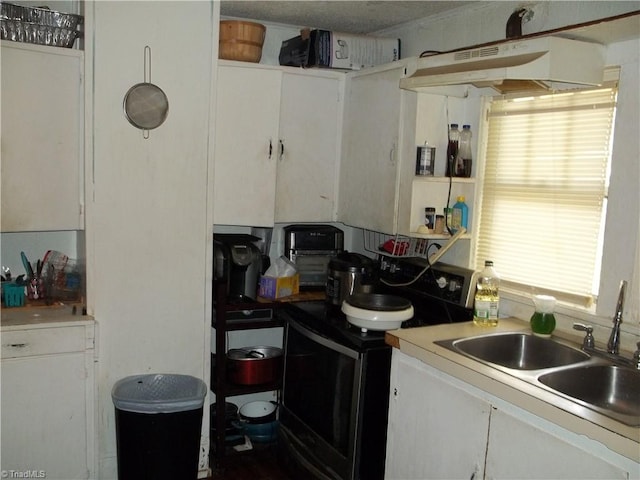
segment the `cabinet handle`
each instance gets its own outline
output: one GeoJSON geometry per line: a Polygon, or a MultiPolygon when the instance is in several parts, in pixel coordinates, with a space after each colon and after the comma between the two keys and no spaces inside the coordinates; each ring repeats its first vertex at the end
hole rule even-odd
{"type": "Polygon", "coordinates": [[[391,151],[390,149],[389,160],[391,165],[395,165],[395,155],[396,145],[394,142],[392,145],[391,151]]]}
{"type": "Polygon", "coordinates": [[[272,155],[272,152],[273,148],[271,139],[270,138],[269,142],[268,159],[271,159],[272,155]]]}
{"type": "Polygon", "coordinates": [[[282,140],[279,140],[280,150],[280,160],[282,160],[284,155],[284,145],[282,140]]]}
{"type": "Polygon", "coordinates": [[[25,343],[17,343],[13,344],[8,344],[7,346],[11,348],[23,348],[27,346],[29,344],[25,343]]]}

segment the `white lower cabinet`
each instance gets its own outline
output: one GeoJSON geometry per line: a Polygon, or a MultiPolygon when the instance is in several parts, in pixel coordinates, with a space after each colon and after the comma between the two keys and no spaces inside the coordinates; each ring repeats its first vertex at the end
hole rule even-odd
{"type": "Polygon", "coordinates": [[[491,407],[489,403],[475,397],[440,378],[435,377],[424,365],[394,349],[392,361],[388,435],[385,479],[403,480],[416,479],[481,479],[484,474],[484,462],[491,407]]]}
{"type": "Polygon", "coordinates": [[[637,478],[639,473],[633,462],[610,451],[600,443],[575,434],[521,409],[489,395],[414,358],[393,349],[389,419],[385,478],[389,480],[460,479],[617,479],[637,478]]]}
{"type": "Polygon", "coordinates": [[[2,382],[1,411],[2,456],[0,469],[6,478],[41,478],[67,480],[94,478],[94,425],[93,324],[80,326],[2,331],[2,359],[0,365],[2,382]]]}

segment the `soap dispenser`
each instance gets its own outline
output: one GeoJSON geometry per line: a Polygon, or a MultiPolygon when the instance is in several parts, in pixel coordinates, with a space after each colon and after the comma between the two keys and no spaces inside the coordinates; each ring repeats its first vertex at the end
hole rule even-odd
{"type": "Polygon", "coordinates": [[[556,301],[555,297],[547,295],[535,295],[533,299],[535,307],[535,311],[530,320],[531,330],[535,335],[549,337],[555,328],[556,324],[554,312],[556,301]]]}

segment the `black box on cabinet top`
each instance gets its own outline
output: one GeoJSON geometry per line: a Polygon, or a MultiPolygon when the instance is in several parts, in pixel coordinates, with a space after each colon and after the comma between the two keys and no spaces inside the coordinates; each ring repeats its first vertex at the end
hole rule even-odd
{"type": "Polygon", "coordinates": [[[300,35],[282,42],[279,58],[280,65],[303,67],[314,67],[356,70],[367,67],[388,63],[400,59],[400,39],[395,39],[338,33],[325,30],[302,31],[300,35]]]}

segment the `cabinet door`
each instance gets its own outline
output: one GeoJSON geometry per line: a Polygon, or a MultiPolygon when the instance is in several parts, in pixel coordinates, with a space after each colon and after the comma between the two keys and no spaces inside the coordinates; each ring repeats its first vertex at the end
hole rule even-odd
{"type": "Polygon", "coordinates": [[[385,476],[388,480],[433,479],[460,479],[483,478],[485,450],[489,426],[490,408],[489,403],[462,390],[448,382],[434,370],[417,360],[394,349],[392,361],[390,399],[385,476]]]}
{"type": "Polygon", "coordinates": [[[3,41],[1,60],[2,105],[1,110],[1,196],[2,232],[17,231],[78,230],[83,228],[82,204],[83,180],[82,158],[83,133],[82,53],[76,50],[19,44],[3,41]]]}
{"type": "MultiPolygon", "coordinates": [[[[626,479],[634,477],[629,472],[604,460],[600,455],[582,449],[576,445],[533,424],[498,409],[493,411],[491,418],[491,427],[488,442],[486,466],[486,478],[497,479],[588,479],[626,479]]],[[[578,442],[584,439],[576,438],[578,442]]],[[[568,435],[564,431],[563,436],[568,435]]]]}
{"type": "Polygon", "coordinates": [[[339,187],[338,220],[352,226],[388,233],[395,233],[396,225],[398,175],[399,159],[399,135],[402,92],[399,87],[399,81],[403,73],[402,67],[393,69],[359,74],[347,80],[345,99],[344,128],[339,187]]]}
{"type": "Polygon", "coordinates": [[[214,224],[258,226],[274,226],[276,167],[280,151],[278,131],[282,73],[276,70],[247,69],[242,67],[220,66],[218,72],[216,118],[214,176],[214,224]]]}
{"type": "Polygon", "coordinates": [[[85,353],[78,352],[60,355],[6,359],[1,360],[2,391],[1,395],[2,415],[1,431],[2,437],[2,471],[37,471],[44,472],[47,479],[89,479],[87,455],[88,430],[87,422],[85,353]]]}
{"type": "Polygon", "coordinates": [[[279,160],[277,169],[276,222],[321,222],[334,220],[336,181],[336,169],[339,150],[340,81],[336,79],[284,73],[283,79],[280,121],[280,137],[284,146],[284,152],[279,160]]]}

